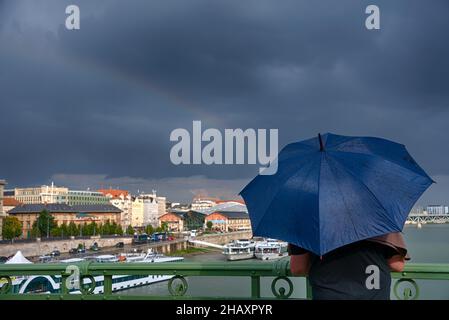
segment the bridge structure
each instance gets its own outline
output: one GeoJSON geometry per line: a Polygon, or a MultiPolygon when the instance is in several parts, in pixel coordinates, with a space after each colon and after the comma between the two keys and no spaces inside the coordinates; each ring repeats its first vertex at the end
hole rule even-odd
{"type": "MultiPolygon", "coordinates": [[[[236,277],[249,280],[250,292],[248,299],[285,299],[292,298],[301,299],[301,297],[292,297],[294,290],[304,292],[302,299],[312,299],[312,291],[307,278],[297,282],[290,272],[289,258],[283,258],[274,262],[260,263],[253,261],[237,263],[211,262],[184,262],[148,263],[101,263],[86,261],[71,264],[71,268],[67,268],[67,263],[29,264],[6,264],[0,265],[0,300],[111,300],[190,299],[194,300],[217,299],[232,299],[233,297],[215,296],[214,292],[207,296],[200,297],[189,294],[189,278],[194,277],[236,277]],[[131,294],[126,294],[121,291],[113,292],[113,283],[117,275],[170,275],[167,285],[169,294],[165,296],[154,295],[149,293],[131,294]],[[60,287],[56,292],[32,292],[19,293],[14,289],[13,282],[17,277],[29,277],[32,276],[59,278],[60,287]],[[70,278],[74,269],[78,270],[78,280],[81,286],[77,292],[70,291],[70,278]],[[101,293],[95,290],[96,286],[102,286],[101,293]],[[97,281],[100,276],[101,280],[97,281]]],[[[399,299],[418,299],[424,290],[420,289],[422,281],[430,281],[433,289],[433,282],[445,281],[442,285],[447,286],[449,279],[449,264],[407,264],[403,272],[399,273],[392,273],[392,298],[399,299]]],[[[240,285],[235,292],[241,291],[240,285]]],[[[246,283],[242,280],[241,285],[246,283]]]]}
{"type": "Polygon", "coordinates": [[[449,223],[449,214],[435,214],[415,213],[411,213],[408,217],[407,222],[410,223],[416,224],[417,223],[449,223]]]}

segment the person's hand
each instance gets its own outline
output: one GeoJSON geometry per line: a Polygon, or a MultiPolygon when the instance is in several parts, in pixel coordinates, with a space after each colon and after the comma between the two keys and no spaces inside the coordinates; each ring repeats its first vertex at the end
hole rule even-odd
{"type": "Polygon", "coordinates": [[[405,257],[402,255],[395,255],[393,256],[387,260],[387,262],[391,270],[391,271],[398,272],[402,272],[404,268],[405,264],[405,257]]]}

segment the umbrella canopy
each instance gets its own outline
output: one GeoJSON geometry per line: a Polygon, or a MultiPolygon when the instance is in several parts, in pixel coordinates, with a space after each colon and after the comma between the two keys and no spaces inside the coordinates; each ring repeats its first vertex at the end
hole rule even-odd
{"type": "Polygon", "coordinates": [[[251,220],[253,235],[271,237],[287,241],[315,253],[320,256],[332,250],[350,243],[388,233],[401,231],[412,207],[425,190],[434,182],[413,159],[407,151],[404,145],[380,138],[343,136],[328,133],[321,136],[287,145],[278,155],[278,171],[273,175],[257,175],[240,193],[245,200],[251,220]]]}

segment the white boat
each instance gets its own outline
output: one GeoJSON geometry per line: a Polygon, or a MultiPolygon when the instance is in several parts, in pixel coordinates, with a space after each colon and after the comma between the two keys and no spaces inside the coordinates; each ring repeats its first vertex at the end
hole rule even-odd
{"type": "MultiPolygon", "coordinates": [[[[82,258],[74,258],[56,261],[54,261],[59,263],[74,264],[89,260],[101,263],[152,263],[175,262],[182,261],[184,257],[168,257],[151,251],[144,254],[122,254],[118,256],[112,255],[104,255],[82,258]],[[127,259],[119,258],[125,256],[127,259]]],[[[55,276],[42,275],[38,276],[25,276],[12,278],[12,293],[58,293],[60,288],[61,276],[55,276]]],[[[140,286],[148,285],[154,283],[169,280],[174,275],[114,275],[112,278],[112,291],[114,292],[140,286]]],[[[104,276],[95,276],[94,278],[96,285],[93,293],[100,294],[104,292],[104,276]]],[[[80,294],[79,288],[68,291],[72,294],[80,294]]],[[[86,278],[84,282],[85,287],[92,282],[90,279],[86,278]]],[[[3,281],[0,284],[1,287],[7,282],[3,281]]]]}
{"type": "Polygon", "coordinates": [[[266,239],[265,241],[261,241],[256,243],[255,248],[255,254],[256,258],[263,260],[269,260],[278,259],[284,257],[288,255],[287,249],[288,245],[286,242],[282,242],[274,239],[266,239]]]}
{"type": "Polygon", "coordinates": [[[237,260],[241,260],[254,258],[255,242],[250,240],[244,239],[240,239],[231,242],[224,246],[223,253],[227,259],[232,261],[237,260]]]}

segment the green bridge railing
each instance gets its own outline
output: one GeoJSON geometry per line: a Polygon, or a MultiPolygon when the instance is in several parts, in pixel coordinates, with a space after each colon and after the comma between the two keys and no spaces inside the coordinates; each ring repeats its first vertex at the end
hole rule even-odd
{"type": "MultiPolygon", "coordinates": [[[[106,263],[84,262],[73,264],[79,271],[81,286],[77,294],[70,293],[66,285],[73,272],[67,272],[68,264],[51,263],[45,264],[6,264],[0,265],[0,300],[103,300],[117,299],[121,300],[150,299],[223,299],[223,297],[192,297],[185,295],[188,290],[187,277],[208,276],[231,277],[249,277],[251,285],[250,299],[261,299],[261,277],[275,278],[271,281],[271,291],[275,298],[283,299],[290,298],[294,290],[289,269],[289,258],[270,263],[239,262],[235,263],[204,262],[200,263],[186,262],[156,263],[106,263]],[[113,293],[113,279],[115,275],[141,276],[146,275],[173,275],[168,281],[169,296],[158,296],[146,294],[137,295],[133,294],[113,293]],[[19,294],[13,290],[14,278],[20,276],[49,276],[60,279],[60,289],[54,293],[27,293],[19,294]],[[93,293],[97,284],[94,277],[101,276],[103,288],[102,293],[93,293]]],[[[392,279],[398,279],[394,283],[392,292],[397,299],[417,299],[419,295],[419,288],[415,280],[419,279],[428,280],[449,280],[449,264],[407,264],[403,273],[392,273],[392,279]],[[400,289],[406,283],[406,288],[400,289]]],[[[310,287],[306,279],[306,298],[311,298],[310,287]]]]}

